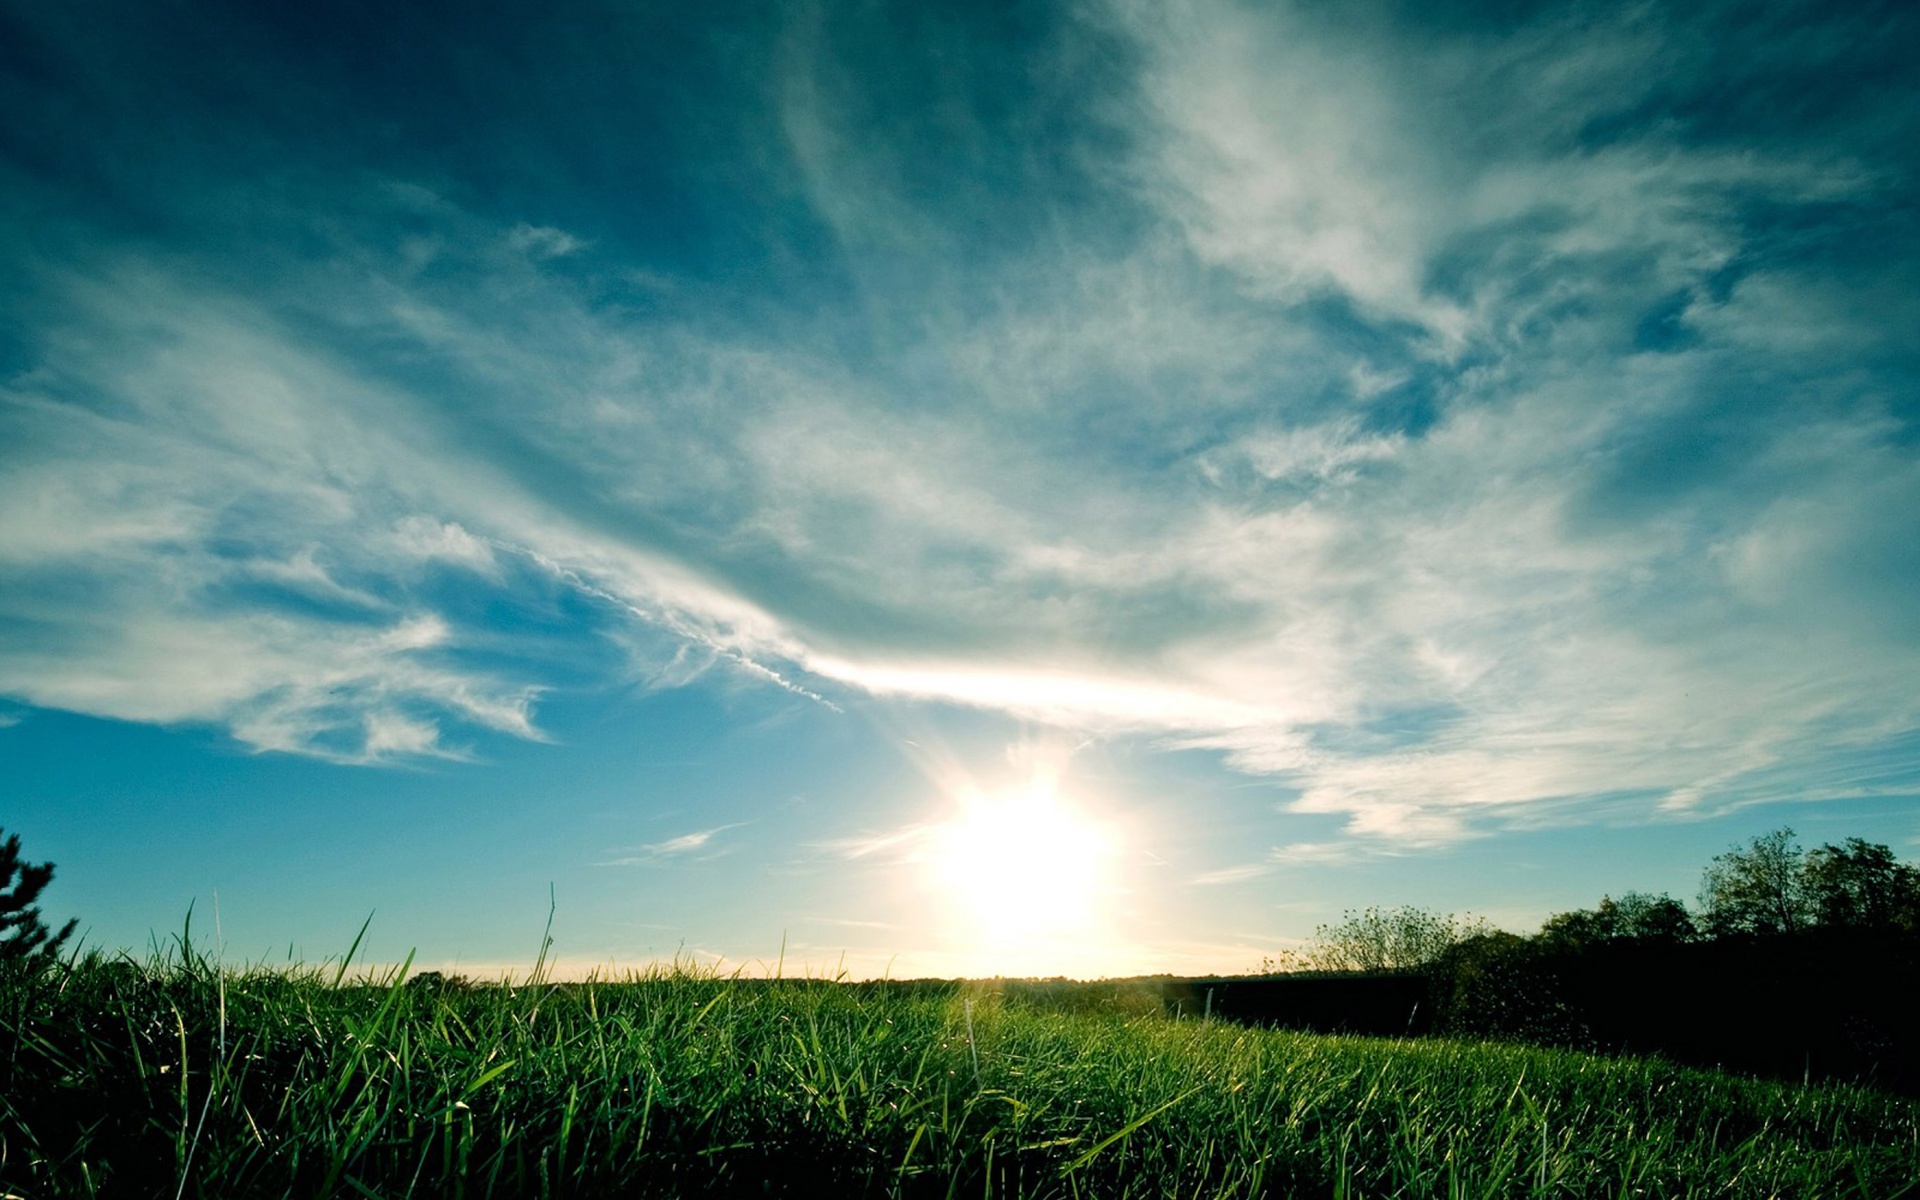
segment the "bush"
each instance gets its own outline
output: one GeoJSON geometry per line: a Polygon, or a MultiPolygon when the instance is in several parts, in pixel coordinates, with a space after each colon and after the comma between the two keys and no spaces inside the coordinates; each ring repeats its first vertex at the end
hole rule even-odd
{"type": "Polygon", "coordinates": [[[1371,907],[1362,912],[1348,911],[1339,924],[1317,926],[1312,943],[1287,963],[1291,969],[1326,972],[1390,972],[1422,969],[1439,961],[1451,948],[1466,939],[1485,934],[1489,929],[1483,919],[1459,917],[1410,906],[1386,909],[1371,907]]]}

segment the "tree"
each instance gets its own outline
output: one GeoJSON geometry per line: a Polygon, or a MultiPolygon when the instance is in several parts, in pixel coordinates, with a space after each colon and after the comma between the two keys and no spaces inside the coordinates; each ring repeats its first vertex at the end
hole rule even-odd
{"type": "Polygon", "coordinates": [[[1410,906],[1387,909],[1371,907],[1362,912],[1347,911],[1339,924],[1317,926],[1312,943],[1295,959],[1304,969],[1320,971],[1371,972],[1417,969],[1436,962],[1454,945],[1487,929],[1484,919],[1467,919],[1410,906]]]}
{"type": "MultiPolygon", "coordinates": [[[[1669,895],[1627,892],[1616,903],[1621,936],[1643,942],[1678,943],[1692,940],[1698,935],[1694,919],[1684,904],[1669,895]]],[[[1603,906],[1608,902],[1603,897],[1603,906]]]]}
{"type": "Polygon", "coordinates": [[[1884,929],[1898,927],[1913,929],[1920,924],[1920,871],[1897,860],[1888,846],[1850,837],[1842,847],[1828,843],[1807,854],[1803,868],[1803,885],[1814,922],[1823,927],[1884,929]]]}
{"type": "Polygon", "coordinates": [[[1808,926],[1814,920],[1804,877],[1805,855],[1798,845],[1792,828],[1784,827],[1752,839],[1745,848],[1736,846],[1716,857],[1703,874],[1700,897],[1704,923],[1710,935],[1790,933],[1808,926]]]}
{"type": "Polygon", "coordinates": [[[1576,910],[1551,916],[1542,926],[1541,936],[1549,942],[1573,948],[1622,941],[1675,943],[1689,941],[1697,935],[1694,921],[1684,905],[1669,895],[1628,892],[1617,900],[1605,895],[1595,910],[1576,910]]]}
{"type": "Polygon", "coordinates": [[[51,863],[31,864],[21,860],[19,836],[10,834],[0,845],[0,965],[43,962],[51,959],[74,930],[77,920],[71,920],[56,933],[50,935],[34,902],[52,878],[55,869],[51,863]]]}

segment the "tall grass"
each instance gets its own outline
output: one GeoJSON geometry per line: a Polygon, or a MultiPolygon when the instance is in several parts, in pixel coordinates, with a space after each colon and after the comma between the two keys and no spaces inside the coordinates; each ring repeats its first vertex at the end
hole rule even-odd
{"type": "Polygon", "coordinates": [[[745,981],[680,968],[614,981],[479,987],[323,970],[221,969],[182,944],[175,953],[140,964],[91,959],[45,975],[0,980],[0,1190],[11,1196],[380,1197],[811,1195],[1058,1197],[1613,1197],[1920,1196],[1920,1105],[1839,1087],[1796,1088],[1636,1061],[1486,1044],[1307,1036],[1141,1012],[1068,1012],[988,986],[745,981]]]}

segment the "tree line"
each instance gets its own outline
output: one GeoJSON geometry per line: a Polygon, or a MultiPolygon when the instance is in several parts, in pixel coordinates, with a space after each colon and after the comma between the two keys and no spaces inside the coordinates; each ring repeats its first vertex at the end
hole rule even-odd
{"type": "Polygon", "coordinates": [[[1552,914],[1532,935],[1497,930],[1483,920],[1410,907],[1367,909],[1320,928],[1302,951],[1263,964],[1266,976],[1223,993],[1224,1011],[1257,1021],[1390,1035],[1419,1034],[1508,1039],[1610,1052],[1659,1053],[1680,1061],[1788,1078],[1852,1080],[1920,1094],[1920,905],[1920,871],[1883,845],[1855,837],[1805,850],[1788,827],[1731,847],[1705,867],[1693,906],[1664,893],[1628,892],[1586,908],[1552,914]]]}
{"type": "MultiPolygon", "coordinates": [[[[1614,944],[1679,945],[1721,939],[1827,932],[1920,933],[1920,869],[1899,860],[1889,846],[1855,837],[1804,851],[1791,827],[1782,827],[1727,849],[1704,869],[1695,908],[1665,893],[1626,892],[1617,898],[1604,895],[1595,907],[1551,914],[1531,940],[1564,951],[1614,944]]],[[[1496,930],[1483,919],[1405,906],[1348,911],[1340,922],[1319,926],[1306,948],[1264,961],[1263,972],[1390,972],[1428,968],[1465,945],[1479,941],[1515,942],[1529,939],[1496,930]]]]}

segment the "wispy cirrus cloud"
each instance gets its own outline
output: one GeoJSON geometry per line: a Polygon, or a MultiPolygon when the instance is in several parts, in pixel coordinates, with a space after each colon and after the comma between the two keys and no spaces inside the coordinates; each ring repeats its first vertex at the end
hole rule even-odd
{"type": "MultiPolygon", "coordinates": [[[[426,187],[388,165],[352,176],[233,182],[259,243],[205,240],[162,254],[109,235],[10,245],[34,292],[9,308],[27,363],[0,382],[8,468],[0,481],[0,691],[29,703],[141,720],[219,724],[249,746],[362,761],[465,752],[463,738],[537,735],[540,690],[594,647],[620,647],[615,673],[678,686],[723,669],[823,702],[944,703],[1207,751],[1297,786],[1296,811],[1344,817],[1351,833],[1405,845],[1634,803],[1651,812],[1846,792],[1844,765],[1920,728],[1914,407],[1912,231],[1885,222],[1914,188],[1892,151],[1913,120],[1841,91],[1829,122],[1765,105],[1764,79],[1730,102],[1706,85],[1729,12],[1584,11],[1435,28],[1389,5],[1320,12],[1198,1],[1169,10],[1120,3],[1062,11],[1031,41],[946,55],[938,106],[899,105],[859,55],[904,49],[854,15],[813,11],[760,31],[771,111],[726,111],[757,200],[715,190],[687,200],[750,208],[769,250],[754,270],[639,252],[633,227],[583,201],[579,223],[487,208],[472,189],[426,187]],[[528,616],[509,638],[478,596],[528,616]],[[923,154],[929,128],[961,149],[952,163],[923,154]]],[[[1873,51],[1867,38],[1809,41],[1822,71],[1873,51]]],[[[1845,34],[1866,17],[1803,13],[1845,34]]],[[[549,151],[505,141],[502,162],[549,151]]]]}
{"type": "Polygon", "coordinates": [[[602,861],[600,866],[629,866],[658,864],[697,856],[702,858],[715,857],[724,850],[708,850],[716,836],[742,826],[745,822],[735,822],[693,832],[639,847],[638,852],[602,861]]]}
{"type": "Polygon", "coordinates": [[[1272,867],[1266,864],[1242,864],[1208,871],[1195,876],[1191,881],[1193,885],[1210,887],[1242,883],[1261,878],[1271,873],[1272,867]]]}

